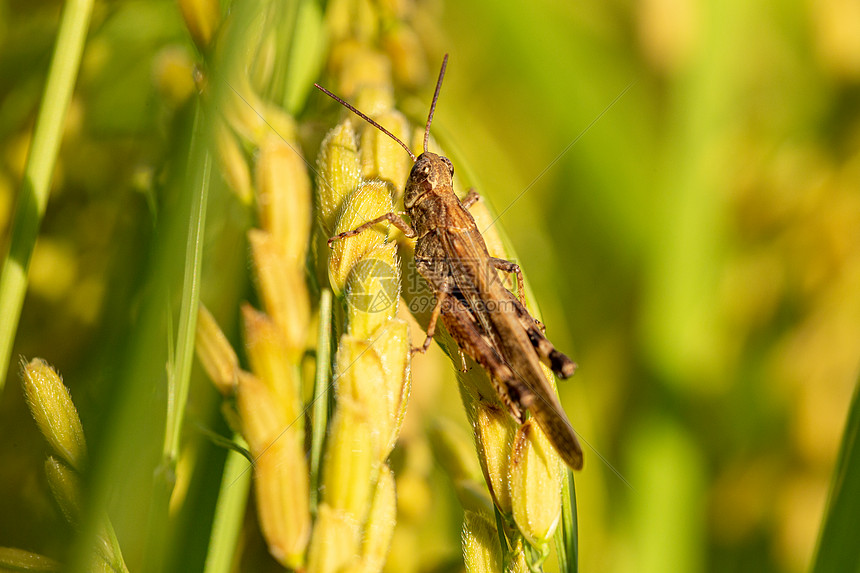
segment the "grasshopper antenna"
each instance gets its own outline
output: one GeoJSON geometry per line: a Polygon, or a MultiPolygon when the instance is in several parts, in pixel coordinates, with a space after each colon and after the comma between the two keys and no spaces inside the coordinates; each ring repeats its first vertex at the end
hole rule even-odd
{"type": "MultiPolygon", "coordinates": [[[[344,100],[318,84],[316,82],[314,86],[327,95],[369,123],[390,137],[404,148],[415,163],[416,158],[407,145],[385,128],[365,114],[344,100]]],[[[425,149],[426,147],[426,137],[425,139],[425,149]]]]}
{"type": "Polygon", "coordinates": [[[440,92],[443,79],[446,69],[448,57],[448,54],[445,54],[443,60],[440,72],[431,105],[425,129],[423,144],[423,149],[425,153],[428,151],[430,128],[436,105],[440,92]]]}

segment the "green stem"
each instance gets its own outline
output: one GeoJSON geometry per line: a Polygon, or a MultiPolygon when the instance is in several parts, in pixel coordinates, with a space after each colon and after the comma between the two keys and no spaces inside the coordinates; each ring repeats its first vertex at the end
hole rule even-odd
{"type": "Polygon", "coordinates": [[[494,504],[493,506],[497,532],[499,538],[500,550],[504,561],[503,565],[506,571],[511,559],[511,551],[506,538],[503,518],[497,506],[494,504]]]}
{"type": "Polygon", "coordinates": [[[40,109],[13,219],[9,251],[5,259],[0,280],[0,349],[0,393],[3,389],[27,285],[27,275],[32,253],[46,207],[51,179],[57,158],[63,127],[79,68],[93,6],[93,0],[68,0],[64,10],[40,109]]]}
{"type": "Polygon", "coordinates": [[[192,144],[191,165],[199,165],[199,152],[203,154],[202,168],[198,172],[193,188],[195,192],[192,202],[191,218],[186,246],[186,263],[184,267],[184,275],[176,358],[173,371],[170,376],[174,383],[173,392],[168,398],[167,429],[163,452],[165,459],[174,462],[178,457],[180,436],[188,394],[194,349],[195,335],[200,295],[200,278],[202,263],[203,235],[205,224],[211,168],[211,156],[202,147],[203,133],[195,133],[195,140],[192,144]]]}
{"type": "Polygon", "coordinates": [[[576,507],[575,485],[573,474],[569,468],[565,468],[565,478],[562,483],[562,519],[561,526],[556,532],[555,539],[560,573],[578,573],[578,529],[576,507]]]}
{"type": "MultiPolygon", "coordinates": [[[[239,450],[229,450],[222,478],[209,544],[204,573],[226,573],[232,570],[236,548],[243,524],[243,519],[248,498],[252,475],[249,461],[239,450]]],[[[247,445],[238,434],[233,439],[247,449],[247,445]]]]}
{"type": "Polygon", "coordinates": [[[319,472],[321,453],[326,431],[327,421],[328,396],[330,365],[332,294],[329,288],[324,288],[321,292],[319,311],[319,330],[317,344],[317,351],[316,372],[314,386],[310,466],[310,481],[311,511],[315,513],[318,500],[319,472]]]}
{"type": "Polygon", "coordinates": [[[175,483],[175,471],[179,453],[181,432],[189,391],[200,291],[203,240],[211,170],[211,157],[206,147],[207,135],[202,109],[198,106],[194,120],[194,128],[189,155],[189,173],[195,173],[193,185],[189,187],[192,193],[184,262],[184,272],[176,353],[172,356],[172,327],[168,327],[168,351],[171,356],[169,361],[166,427],[161,460],[156,472],[151,502],[152,510],[149,515],[148,545],[150,549],[146,556],[145,571],[163,571],[163,559],[168,543],[166,524],[170,521],[168,507],[175,483]]]}

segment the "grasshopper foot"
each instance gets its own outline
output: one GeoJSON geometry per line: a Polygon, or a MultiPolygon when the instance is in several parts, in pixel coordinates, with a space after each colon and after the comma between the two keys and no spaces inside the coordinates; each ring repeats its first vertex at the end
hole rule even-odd
{"type": "Polygon", "coordinates": [[[460,371],[461,373],[465,373],[469,371],[466,361],[466,359],[465,355],[461,349],[459,352],[459,354],[461,362],[461,367],[460,371]]]}
{"type": "Polygon", "coordinates": [[[356,229],[352,231],[344,232],[339,234],[332,237],[327,240],[327,246],[332,249],[332,244],[337,241],[358,234],[356,229]]]}

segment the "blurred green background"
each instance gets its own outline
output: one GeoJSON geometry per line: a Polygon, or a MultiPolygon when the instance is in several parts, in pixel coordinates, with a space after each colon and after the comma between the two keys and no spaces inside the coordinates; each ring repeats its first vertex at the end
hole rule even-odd
{"type": "MultiPolygon", "coordinates": [[[[566,409],[587,445],[586,469],[576,476],[582,571],[804,571],[811,560],[860,357],[860,4],[843,0],[761,2],[689,0],[589,1],[577,2],[417,2],[434,19],[418,32],[429,47],[427,74],[432,77],[444,51],[451,57],[433,129],[494,208],[529,278],[551,339],[581,365],[577,375],[559,386],[566,409]]],[[[46,215],[30,272],[30,283],[13,356],[44,357],[64,375],[88,433],[96,443],[117,380],[127,375],[130,338],[138,325],[154,251],[171,238],[157,234],[159,220],[177,200],[169,180],[187,158],[179,133],[187,132],[195,53],[174,1],[98,1],[46,215]]],[[[0,226],[4,243],[58,23],[60,3],[0,0],[0,226]]],[[[0,405],[0,543],[60,557],[72,534],[52,504],[41,470],[46,448],[23,402],[14,363],[0,405]]],[[[250,216],[229,192],[212,190],[207,248],[219,258],[204,270],[204,301],[220,300],[220,314],[235,319],[235,301],[250,296],[241,233],[250,216]]],[[[458,408],[449,364],[439,363],[440,386],[423,394],[416,375],[414,418],[458,408]]],[[[190,423],[222,430],[214,393],[202,382],[192,395],[190,423]]],[[[428,558],[420,570],[455,569],[459,532],[455,517],[447,520],[438,561],[428,558]]],[[[205,551],[206,509],[181,528],[189,564],[205,551]]],[[[218,473],[194,478],[194,507],[211,509],[218,473]]],[[[148,490],[128,488],[122,504],[145,506],[148,490]]],[[[136,562],[134,535],[126,534],[127,562],[136,562]]],[[[210,447],[205,455],[215,469],[224,454],[210,447]]],[[[131,526],[119,515],[116,524],[121,538],[131,526]]],[[[451,495],[444,485],[433,486],[434,496],[451,495]]],[[[439,513],[456,500],[433,501],[439,513]]],[[[154,372],[163,374],[163,359],[156,354],[154,372]]]]}

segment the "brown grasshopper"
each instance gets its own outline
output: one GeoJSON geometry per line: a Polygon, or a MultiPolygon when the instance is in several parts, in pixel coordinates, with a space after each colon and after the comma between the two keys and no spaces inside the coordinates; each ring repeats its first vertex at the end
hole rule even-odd
{"type": "Polygon", "coordinates": [[[358,234],[383,221],[393,224],[408,237],[417,238],[414,257],[417,270],[435,292],[435,305],[428,325],[424,345],[412,351],[425,352],[431,344],[439,316],[462,351],[478,363],[488,372],[499,397],[516,420],[522,424],[526,410],[532,414],[564,461],[573,469],[582,469],[583,459],[580,444],[556,395],[539,365],[542,360],[561,378],[572,376],[576,366],[569,358],[557,350],[544,335],[542,324],[532,317],[525,306],[523,277],[520,268],[516,263],[492,257],[468,209],[480,196],[472,189],[462,203],[453,191],[453,165],[448,158],[428,151],[430,128],[447,63],[445,54],[425,128],[422,154],[416,157],[402,141],[365,114],[321,86],[315,86],[400,144],[415,162],[405,185],[404,206],[411,221],[411,226],[395,213],[388,213],[329,239],[328,243],[358,234]],[[497,276],[499,270],[516,274],[519,298],[506,288],[497,276]]]}

